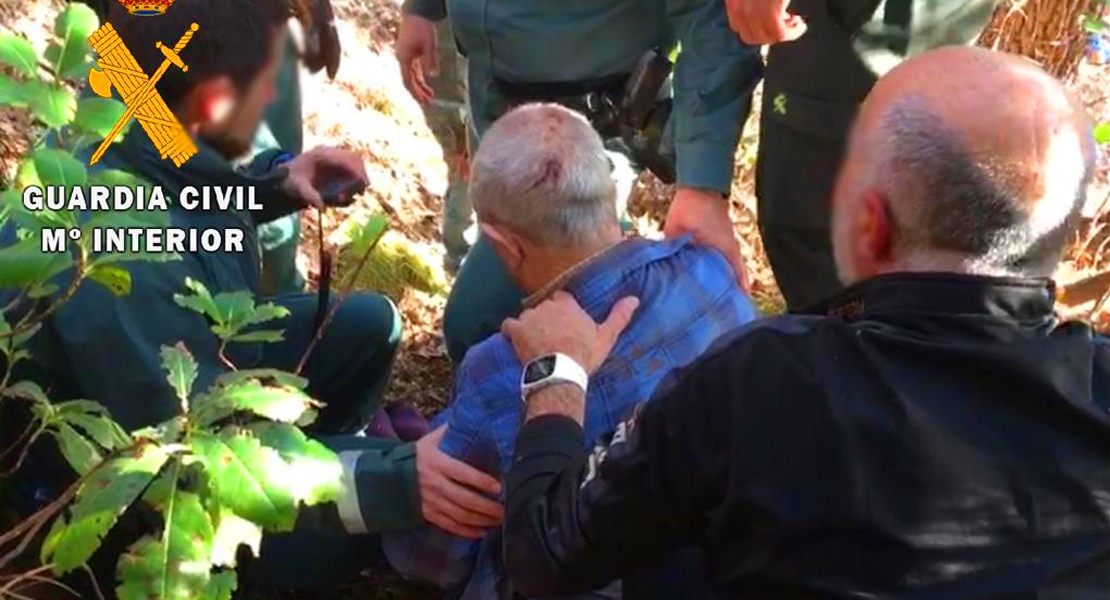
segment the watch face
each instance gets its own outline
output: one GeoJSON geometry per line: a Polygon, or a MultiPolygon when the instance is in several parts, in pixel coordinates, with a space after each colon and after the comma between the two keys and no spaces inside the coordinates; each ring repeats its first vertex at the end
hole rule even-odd
{"type": "Polygon", "coordinates": [[[545,356],[530,362],[526,367],[524,375],[524,384],[528,385],[542,380],[550,376],[554,373],[555,363],[556,359],[555,356],[545,356]]]}

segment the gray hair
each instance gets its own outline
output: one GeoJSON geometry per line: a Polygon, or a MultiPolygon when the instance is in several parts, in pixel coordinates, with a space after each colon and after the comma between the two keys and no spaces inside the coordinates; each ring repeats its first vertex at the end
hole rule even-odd
{"type": "Polygon", "coordinates": [[[472,163],[469,193],[478,216],[483,221],[504,225],[532,242],[547,246],[587,243],[618,222],[616,203],[616,188],[611,175],[612,166],[601,139],[584,117],[563,107],[552,104],[529,104],[513,110],[494,123],[484,135],[472,163]]]}
{"type": "Polygon", "coordinates": [[[911,96],[894,103],[884,116],[873,174],[891,200],[895,250],[904,259],[927,263],[933,255],[958,256],[961,270],[975,275],[1051,277],[1075,227],[1093,171],[1094,147],[1082,144],[1083,159],[1078,161],[1073,148],[1051,148],[1046,162],[1044,186],[1029,185],[1028,165],[1002,162],[973,153],[920,98],[911,96]]]}

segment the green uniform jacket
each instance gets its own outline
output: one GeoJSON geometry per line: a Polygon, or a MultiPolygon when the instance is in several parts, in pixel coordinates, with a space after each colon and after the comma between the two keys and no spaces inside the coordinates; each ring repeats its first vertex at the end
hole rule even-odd
{"type": "MultiPolygon", "coordinates": [[[[198,362],[199,374],[193,389],[205,389],[226,369],[217,357],[218,342],[204,316],[174,304],[173,294],[183,292],[186,276],[202,282],[212,294],[245,290],[257,294],[260,261],[254,223],[293,213],[299,207],[265,178],[279,151],[262,152],[244,171],[237,171],[212,149],[198,143],[199,153],[179,169],[160,156],[139,126],[108,151],[97,167],[125,170],[163,188],[169,201],[186,185],[255,185],[257,198],[267,207],[263,214],[232,210],[186,211],[170,204],[169,217],[171,227],[207,229],[241,229],[247,234],[244,253],[184,253],[179,261],[164,263],[139,262],[123,263],[131,273],[132,292],[118,298],[101,285],[84,284],[70,301],[62,306],[35,340],[34,357],[46,369],[55,398],[88,398],[100,401],[123,426],[129,430],[156,424],[177,415],[179,404],[166,381],[159,357],[160,346],[183,342],[198,362]]],[[[352,501],[363,512],[359,528],[371,531],[412,527],[422,524],[416,492],[415,463],[411,445],[372,440],[358,444],[364,451],[356,458],[347,457],[348,477],[357,490],[373,491],[345,501],[349,512],[352,501]]],[[[227,353],[240,368],[256,367],[263,351],[260,344],[232,344],[227,353]]]]}
{"type": "Polygon", "coordinates": [[[750,95],[761,74],[757,50],[745,46],[730,30],[722,0],[565,0],[544,2],[512,0],[406,0],[405,11],[434,20],[443,19],[449,12],[453,31],[468,60],[470,97],[474,123],[480,135],[507,105],[493,86],[494,78],[516,83],[559,83],[581,81],[631,73],[644,53],[651,48],[667,49],[682,44],[673,80],[675,102],[668,133],[676,154],[678,184],[728,193],[733,173],[735,149],[750,105],[750,95]]]}

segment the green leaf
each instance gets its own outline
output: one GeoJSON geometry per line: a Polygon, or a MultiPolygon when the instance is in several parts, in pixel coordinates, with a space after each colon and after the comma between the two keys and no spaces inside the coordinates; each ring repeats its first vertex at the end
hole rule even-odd
{"type": "Polygon", "coordinates": [[[1107,30],[1107,24],[1100,19],[1090,16],[1085,18],[1083,24],[1085,31],[1092,34],[1100,34],[1107,30]]]}
{"type": "Polygon", "coordinates": [[[16,187],[25,188],[31,186],[42,187],[42,182],[37,173],[32,156],[23,160],[18,168],[16,178],[16,187]]]}
{"type": "Polygon", "coordinates": [[[279,423],[257,423],[250,427],[263,445],[275,449],[290,466],[292,479],[296,482],[293,491],[297,499],[311,506],[319,503],[337,500],[343,493],[344,489],[342,467],[337,455],[318,441],[310,439],[298,427],[279,423]]]}
{"type": "Polygon", "coordinates": [[[90,7],[81,3],[70,3],[55,17],[54,32],[58,39],[58,50],[55,56],[50,56],[51,61],[55,64],[55,72],[63,78],[72,78],[83,77],[88,71],[89,55],[89,45],[86,39],[99,27],[99,19],[90,7]]]}
{"type": "MultiPolygon", "coordinates": [[[[3,353],[9,359],[9,367],[22,360],[29,357],[27,351],[21,348],[41,329],[41,324],[36,324],[16,334],[8,336],[0,339],[0,353],[3,353]]],[[[8,334],[12,331],[4,319],[0,319],[0,333],[8,334]]]]}
{"type": "Polygon", "coordinates": [[[26,238],[6,247],[0,248],[0,263],[3,267],[0,271],[0,288],[9,287],[26,287],[38,282],[45,281],[73,266],[72,256],[67,253],[45,253],[41,251],[42,238],[40,233],[36,232],[26,238]]]}
{"type": "Polygon", "coordinates": [[[185,424],[183,419],[175,417],[156,426],[143,428],[133,431],[131,435],[135,439],[149,440],[161,444],[178,444],[184,431],[185,424]]]}
{"type": "Polygon", "coordinates": [[[1098,124],[1094,129],[1093,135],[1096,142],[1100,145],[1110,145],[1110,121],[1098,124]]]}
{"type": "MultiPolygon", "coordinates": [[[[271,303],[256,306],[252,295],[248,292],[224,292],[213,296],[203,284],[188,277],[184,284],[193,294],[174,294],[174,301],[181,306],[207,316],[213,323],[212,330],[220,339],[232,341],[245,327],[289,316],[289,312],[287,308],[271,303]]],[[[271,339],[273,335],[263,334],[262,339],[271,339]]]]}
{"type": "Polygon", "coordinates": [[[40,548],[40,562],[44,564],[49,564],[51,556],[55,553],[58,546],[64,536],[67,527],[66,518],[62,515],[57,517],[52,524],[40,548]]]}
{"type": "Polygon", "coordinates": [[[108,451],[125,448],[132,443],[132,439],[126,433],[119,424],[109,417],[101,414],[93,414],[81,412],[66,412],[59,416],[65,422],[82,430],[102,448],[108,451]]]}
{"type": "Polygon", "coordinates": [[[108,415],[108,410],[102,405],[94,401],[88,400],[72,400],[55,404],[55,407],[59,413],[86,413],[93,414],[108,415]]]}
{"type": "Polygon", "coordinates": [[[38,59],[33,47],[27,39],[11,33],[0,34],[0,62],[12,66],[19,72],[26,76],[32,77],[36,75],[38,59]]]}
{"type": "Polygon", "coordinates": [[[388,219],[383,215],[378,214],[370,217],[365,223],[353,225],[347,232],[348,244],[347,248],[357,256],[360,256],[376,245],[384,234],[388,226],[388,219]]]}
{"type": "Polygon", "coordinates": [[[230,341],[242,343],[274,343],[284,341],[284,330],[259,330],[233,336],[230,341]]]}
{"type": "Polygon", "coordinates": [[[84,165],[64,150],[53,148],[40,148],[33,155],[36,172],[44,185],[60,185],[68,188],[84,185],[87,180],[87,171],[84,165]]]}
{"type": "Polygon", "coordinates": [[[98,264],[91,267],[87,274],[88,278],[108,288],[111,293],[118,297],[129,295],[132,288],[132,282],[130,272],[125,268],[111,264],[98,264]]]}
{"type": "MultiPolygon", "coordinates": [[[[78,129],[94,135],[99,138],[103,138],[109,134],[118,120],[126,110],[126,105],[114,99],[95,97],[88,97],[78,100],[75,116],[73,120],[73,126],[78,129]]],[[[73,4],[69,6],[77,6],[73,4]]]]}
{"type": "Polygon", "coordinates": [[[238,549],[244,545],[251,549],[254,556],[259,556],[263,531],[261,527],[236,515],[228,510],[218,511],[218,517],[211,558],[211,564],[218,566],[235,567],[238,549]]]}
{"type": "Polygon", "coordinates": [[[32,402],[50,405],[50,401],[46,394],[38,384],[29,380],[20,381],[0,390],[0,396],[4,396],[16,398],[22,398],[32,402]]]}
{"type": "Polygon", "coordinates": [[[287,532],[293,528],[297,513],[295,495],[287,488],[291,484],[288,466],[273,448],[263,447],[256,438],[233,430],[226,430],[217,435],[204,431],[195,431],[188,440],[193,452],[205,464],[214,496],[236,514],[268,529],[287,532]]]}
{"type": "Polygon", "coordinates": [[[68,89],[36,81],[30,81],[24,87],[24,95],[34,116],[49,127],[56,128],[62,127],[69,123],[75,115],[76,109],[76,99],[74,93],[68,89]]]}
{"type": "Polygon", "coordinates": [[[198,366],[196,361],[181,341],[174,346],[162,346],[160,354],[163,368],[167,373],[167,380],[175,392],[179,400],[187,402],[198,373],[198,366]]]}
{"type": "Polygon", "coordinates": [[[119,600],[196,600],[209,587],[210,575],[210,557],[214,532],[210,518],[197,494],[182,489],[180,485],[180,462],[175,461],[170,469],[156,480],[143,498],[163,515],[163,529],[160,538],[148,536],[133,544],[117,563],[118,593],[119,600]]]}
{"type": "Polygon", "coordinates": [[[113,459],[95,472],[79,489],[76,501],[70,509],[70,519],[64,530],[57,534],[49,553],[44,550],[43,563],[53,562],[55,574],[64,574],[86,563],[99,546],[103,538],[114,525],[119,517],[144,490],[168,459],[168,455],[160,448],[154,445],[147,445],[136,456],[124,456],[113,459]]]}
{"type": "Polygon", "coordinates": [[[237,412],[249,412],[264,418],[285,423],[295,423],[305,412],[318,404],[303,391],[293,387],[265,386],[256,380],[246,380],[212,390],[206,396],[205,401],[230,408],[237,412]]]}
{"type": "MultiPolygon", "coordinates": [[[[112,186],[125,186],[135,189],[142,186],[150,187],[150,182],[129,172],[117,169],[102,169],[90,174],[89,180],[91,184],[95,185],[112,186]]],[[[162,214],[166,211],[136,211],[142,214],[162,214]]],[[[129,213],[132,211],[123,211],[129,213]]]]}
{"type": "Polygon", "coordinates": [[[26,105],[25,92],[22,84],[0,73],[0,104],[19,107],[26,105]]]}
{"type": "Polygon", "coordinates": [[[217,377],[215,384],[222,386],[228,386],[249,379],[259,380],[264,384],[295,388],[301,390],[307,388],[309,381],[297,375],[276,369],[261,368],[263,369],[244,369],[228,372],[217,377]]]}
{"type": "Polygon", "coordinates": [[[50,283],[36,283],[27,289],[27,296],[31,299],[39,299],[46,298],[55,294],[60,290],[60,286],[50,283]]]}
{"type": "Polygon", "coordinates": [[[85,437],[66,422],[53,424],[52,430],[59,443],[59,448],[63,456],[73,469],[79,474],[84,475],[101,463],[103,459],[98,449],[85,437]]]}
{"type": "Polygon", "coordinates": [[[173,298],[178,305],[206,316],[215,321],[220,318],[220,314],[213,297],[204,285],[200,282],[191,278],[187,277],[184,283],[186,287],[193,294],[175,294],[173,298]]]}

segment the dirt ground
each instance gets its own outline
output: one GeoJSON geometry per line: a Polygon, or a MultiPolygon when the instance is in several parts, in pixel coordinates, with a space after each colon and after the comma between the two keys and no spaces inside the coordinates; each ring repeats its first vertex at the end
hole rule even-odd
{"type": "MultiPolygon", "coordinates": [[[[445,189],[447,172],[440,150],[425,123],[420,107],[405,92],[391,48],[400,14],[396,0],[334,0],[343,50],[342,65],[334,82],[322,74],[302,74],[307,148],[319,144],[340,144],[359,151],[366,158],[372,186],[349,208],[332,211],[323,217],[324,238],[336,243],[346,221],[381,212],[387,215],[396,240],[447,285],[451,277],[442,271],[443,249],[439,239],[441,192],[445,189]]],[[[388,398],[415,404],[430,413],[443,406],[450,395],[451,366],[446,356],[441,333],[444,293],[409,290],[394,294],[405,320],[405,338],[388,398]]],[[[754,117],[747,127],[738,153],[732,207],[760,306],[770,313],[781,309],[782,304],[757,233],[753,167],[758,133],[754,117]]],[[[1110,161],[1104,152],[1086,211],[1088,222],[1059,278],[1064,284],[1110,267],[1110,183],[1110,161]]],[[[45,45],[45,33],[62,0],[0,0],[0,28],[22,33],[40,47],[45,45]]],[[[343,597],[377,600],[415,600],[435,597],[429,589],[407,585],[387,573],[372,572],[346,592],[343,597]]],[[[659,235],[669,191],[647,175],[641,179],[631,210],[637,227],[643,235],[659,235]]],[[[1084,65],[1071,85],[1098,121],[1110,121],[1110,68],[1084,65]]],[[[10,111],[0,113],[0,161],[4,166],[2,181],[10,181],[12,158],[27,147],[29,126],[23,117],[10,111]]],[[[299,264],[314,283],[318,274],[317,237],[319,229],[315,218],[305,218],[299,264]]],[[[1066,308],[1067,314],[1098,320],[1103,326],[1110,325],[1110,314],[1105,306],[1096,316],[1094,302],[1066,308]]]]}

